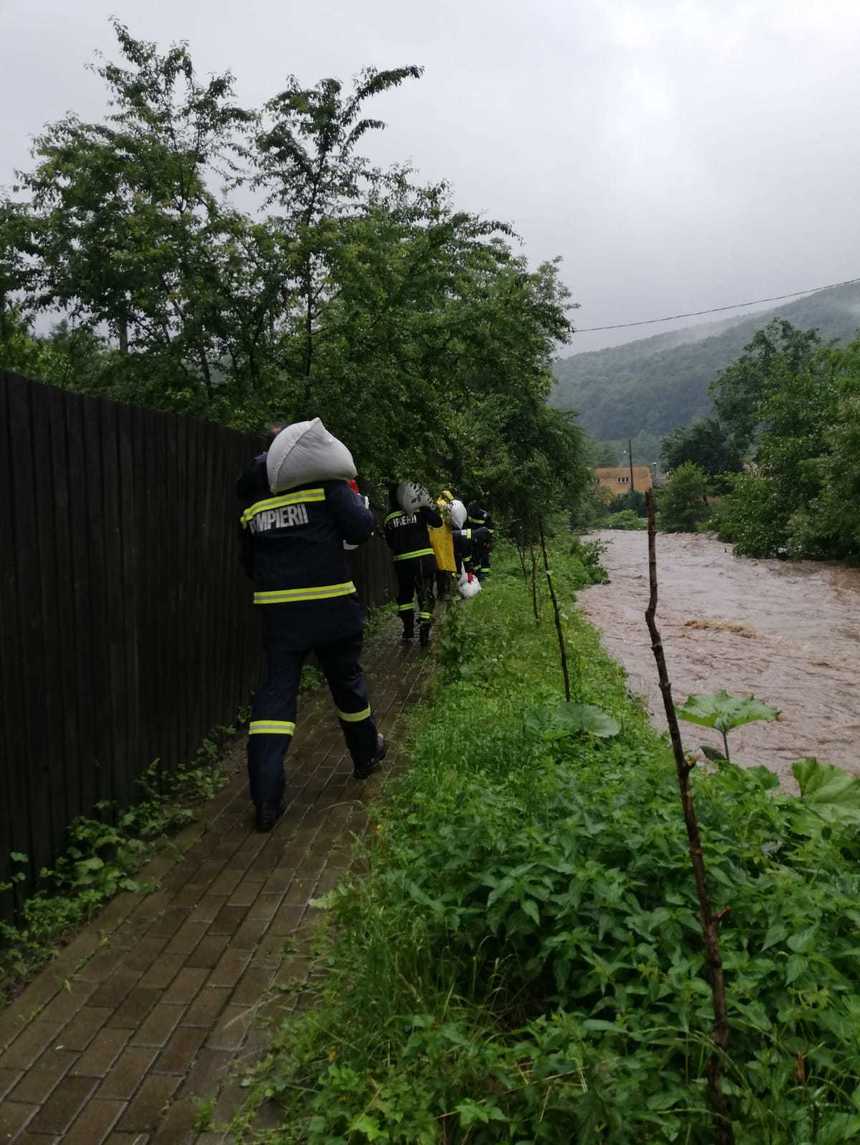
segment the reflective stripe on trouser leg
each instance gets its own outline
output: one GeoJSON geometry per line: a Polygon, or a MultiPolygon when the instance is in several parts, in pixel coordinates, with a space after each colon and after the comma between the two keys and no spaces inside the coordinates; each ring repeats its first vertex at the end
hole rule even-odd
{"type": "Polygon", "coordinates": [[[377,731],[372,715],[366,682],[360,663],[362,637],[358,635],[327,645],[314,648],[321,668],[326,677],[340,722],[346,744],[354,764],[362,766],[368,763],[376,753],[377,731]]]}
{"type": "Polygon", "coordinates": [[[403,624],[404,632],[408,634],[414,632],[415,565],[419,562],[410,560],[394,564],[398,587],[397,596],[398,613],[403,624]]]}
{"type": "Polygon", "coordinates": [[[278,805],[282,799],[285,781],[283,763],[295,729],[298,690],[304,653],[278,648],[276,634],[266,633],[266,679],[254,696],[252,709],[247,752],[251,799],[255,804],[266,803],[278,805]]]}
{"type": "Polygon", "coordinates": [[[413,563],[418,566],[416,570],[416,587],[419,609],[419,621],[421,625],[428,625],[432,623],[435,600],[434,592],[435,578],[435,561],[423,558],[413,563]]]}

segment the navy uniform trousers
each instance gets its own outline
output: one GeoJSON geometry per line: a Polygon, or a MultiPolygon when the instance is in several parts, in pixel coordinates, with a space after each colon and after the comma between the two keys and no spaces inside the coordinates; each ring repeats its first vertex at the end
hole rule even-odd
{"type": "Polygon", "coordinates": [[[366,683],[360,663],[362,629],[328,643],[308,642],[306,647],[296,648],[295,630],[290,617],[291,605],[268,605],[263,616],[266,675],[253,700],[248,747],[248,764],[251,798],[254,803],[281,804],[285,782],[283,763],[295,728],[302,665],[308,654],[314,651],[328,683],[347,746],[355,766],[364,767],[374,756],[377,749],[377,729],[371,714],[366,683]]]}
{"type": "Polygon", "coordinates": [[[395,557],[395,570],[398,587],[397,598],[398,610],[403,626],[405,635],[413,635],[415,621],[414,603],[417,596],[419,615],[419,624],[428,625],[432,623],[434,604],[434,588],[436,572],[436,562],[433,554],[399,560],[395,557]]]}

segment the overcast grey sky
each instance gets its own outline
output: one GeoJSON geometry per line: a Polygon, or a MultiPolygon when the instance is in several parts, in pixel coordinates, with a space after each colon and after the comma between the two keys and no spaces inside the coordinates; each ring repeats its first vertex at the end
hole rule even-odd
{"type": "MultiPolygon", "coordinates": [[[[347,78],[366,65],[423,64],[425,77],[377,100],[373,107],[390,126],[371,146],[378,161],[411,160],[427,180],[450,179],[460,205],[514,222],[532,261],[562,254],[565,280],[582,306],[575,319],[583,327],[698,309],[860,276],[860,66],[860,0],[426,0],[257,0],[245,5],[223,0],[0,0],[0,184],[11,182],[13,168],[28,164],[30,141],[44,123],[72,109],[85,117],[97,117],[105,106],[101,81],[83,68],[95,50],[113,51],[108,16],[115,13],[137,35],[167,43],[187,38],[199,72],[233,70],[240,100],[255,106],[274,93],[290,71],[309,83],[329,74],[347,78]]],[[[582,334],[572,348],[595,349],[610,342],[606,336],[582,334]]],[[[640,337],[672,327],[660,326],[633,332],[640,337]]]]}

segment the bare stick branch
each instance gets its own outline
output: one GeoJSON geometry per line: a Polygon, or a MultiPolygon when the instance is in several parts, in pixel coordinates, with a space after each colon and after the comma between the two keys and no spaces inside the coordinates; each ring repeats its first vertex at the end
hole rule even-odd
{"type": "Polygon", "coordinates": [[[719,923],[726,911],[713,912],[707,888],[705,863],[689,774],[692,769],[685,758],[678,721],[672,698],[671,685],[660,633],[655,621],[658,598],[656,551],[656,529],[653,491],[646,492],[648,519],[648,546],[650,597],[645,616],[651,639],[676,767],[680,798],[688,836],[688,846],[698,898],[714,1015],[713,1038],[714,1047],[706,1066],[709,1097],[712,1112],[716,1145],[733,1145],[734,1137],[727,1100],[722,1091],[720,1055],[726,1051],[729,1040],[725,982],[720,950],[719,923]]]}
{"type": "Polygon", "coordinates": [[[544,566],[545,574],[554,612],[555,624],[559,646],[562,671],[564,684],[565,698],[568,703],[571,699],[571,690],[566,649],[560,611],[549,564],[542,520],[539,525],[539,534],[544,566]]]}

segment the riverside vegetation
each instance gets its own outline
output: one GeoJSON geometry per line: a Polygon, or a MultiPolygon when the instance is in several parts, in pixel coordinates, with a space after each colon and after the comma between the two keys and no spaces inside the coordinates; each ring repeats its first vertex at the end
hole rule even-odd
{"type": "MultiPolygon", "coordinates": [[[[529,587],[513,554],[501,558],[490,592],[448,612],[441,634],[435,691],[414,716],[410,771],[388,785],[366,852],[367,870],[326,897],[328,916],[320,956],[324,974],[315,1010],[286,1022],[277,1032],[271,1054],[249,1080],[251,1100],[238,1136],[249,1134],[255,1105],[270,1098],[282,1106],[281,1126],[267,1136],[272,1143],[455,1142],[699,1143],[714,1140],[704,1078],[713,1014],[671,753],[572,603],[591,574],[558,540],[551,561],[562,605],[574,701],[600,708],[610,718],[598,734],[558,723],[561,678],[550,610],[536,623],[529,587]]],[[[860,1138],[860,999],[856,990],[860,783],[814,760],[795,765],[803,797],[780,793],[770,772],[721,762],[719,768],[691,773],[714,906],[730,908],[721,926],[731,1038],[721,1069],[736,1141],[745,1145],[834,1145],[860,1138]]]]}

